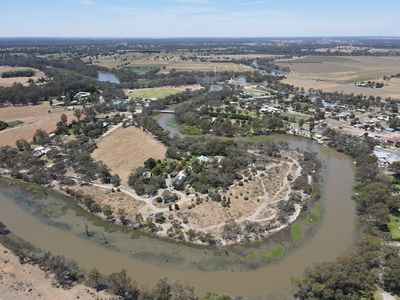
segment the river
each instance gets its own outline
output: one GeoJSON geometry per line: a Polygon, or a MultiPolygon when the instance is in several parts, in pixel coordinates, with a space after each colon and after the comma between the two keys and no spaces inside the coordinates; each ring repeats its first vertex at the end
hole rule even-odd
{"type": "Polygon", "coordinates": [[[356,220],[355,203],[351,200],[354,177],[352,161],[333,150],[319,145],[315,141],[288,136],[268,136],[264,140],[286,140],[291,148],[309,149],[317,152],[324,166],[322,170],[321,204],[324,213],[322,219],[315,232],[304,242],[287,253],[282,260],[272,264],[251,268],[233,255],[227,256],[220,252],[209,248],[196,247],[164,241],[143,235],[131,237],[131,232],[126,232],[112,228],[105,229],[102,224],[94,220],[89,221],[89,230],[96,234],[92,237],[86,237],[84,233],[82,212],[75,210],[71,204],[67,205],[65,201],[53,196],[42,199],[37,199],[16,186],[2,186],[0,190],[0,220],[6,224],[11,231],[40,249],[62,255],[77,262],[81,267],[87,270],[95,267],[103,273],[115,272],[125,268],[131,276],[141,284],[152,285],[161,278],[165,277],[195,286],[196,290],[202,294],[208,291],[222,292],[234,295],[243,295],[255,300],[267,295],[279,296],[287,299],[290,292],[292,276],[300,275],[304,269],[319,261],[330,261],[347,252],[352,247],[356,233],[356,220]],[[107,244],[105,244],[103,234],[106,238],[107,244]]]}

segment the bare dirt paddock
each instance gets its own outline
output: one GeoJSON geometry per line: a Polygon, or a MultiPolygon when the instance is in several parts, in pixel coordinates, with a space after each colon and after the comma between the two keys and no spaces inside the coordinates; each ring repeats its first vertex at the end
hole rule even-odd
{"type": "Polygon", "coordinates": [[[98,148],[94,151],[92,155],[94,159],[104,162],[112,171],[120,176],[124,183],[126,183],[130,173],[135,168],[143,166],[143,162],[149,158],[160,159],[164,158],[166,150],[164,146],[150,135],[135,127],[130,127],[126,128],[119,128],[103,138],[98,143],[98,148]]]}
{"type": "Polygon", "coordinates": [[[384,81],[382,76],[390,76],[400,73],[400,57],[386,57],[365,56],[361,57],[306,57],[298,59],[284,60],[278,61],[278,64],[283,67],[288,67],[291,71],[283,82],[296,86],[305,88],[307,90],[311,88],[316,89],[320,89],[330,92],[341,92],[376,96],[398,98],[400,99],[400,79],[393,78],[389,81],[384,81]],[[373,81],[385,83],[384,87],[378,89],[355,87],[353,83],[362,81],[373,81]]]}
{"type": "Polygon", "coordinates": [[[48,112],[49,108],[48,101],[39,105],[19,106],[9,106],[0,108],[0,120],[8,122],[20,120],[24,123],[20,126],[0,131],[0,146],[10,145],[14,147],[17,140],[23,138],[30,141],[38,128],[49,132],[56,129],[56,124],[60,119],[61,114],[66,114],[70,122],[73,117],[73,112],[63,110],[48,112]]]}

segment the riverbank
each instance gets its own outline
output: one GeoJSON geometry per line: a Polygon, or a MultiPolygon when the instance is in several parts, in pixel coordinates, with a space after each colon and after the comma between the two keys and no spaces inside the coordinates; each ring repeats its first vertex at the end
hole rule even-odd
{"type": "Polygon", "coordinates": [[[45,272],[35,265],[25,264],[21,264],[17,256],[0,243],[0,299],[37,299],[39,298],[45,300],[63,299],[100,300],[112,299],[111,297],[106,295],[102,292],[96,292],[95,290],[80,284],[77,285],[68,290],[63,289],[54,285],[53,275],[45,272]]]}

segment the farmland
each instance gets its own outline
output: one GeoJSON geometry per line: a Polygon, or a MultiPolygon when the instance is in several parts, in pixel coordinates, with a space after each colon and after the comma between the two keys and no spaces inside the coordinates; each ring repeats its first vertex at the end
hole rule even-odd
{"type": "Polygon", "coordinates": [[[31,79],[36,81],[40,78],[45,77],[45,74],[41,71],[37,69],[36,69],[21,67],[0,66],[0,88],[1,86],[5,87],[9,87],[15,83],[20,83],[26,85],[28,84],[28,80],[31,79]],[[13,71],[20,71],[22,70],[33,70],[35,74],[31,77],[18,77],[2,78],[1,75],[3,73],[13,71]]]}
{"type": "Polygon", "coordinates": [[[37,129],[42,129],[48,132],[55,130],[56,124],[60,119],[61,114],[65,113],[70,121],[73,116],[73,111],[64,111],[62,110],[49,112],[49,104],[46,102],[39,105],[35,105],[15,107],[11,106],[0,108],[0,120],[7,122],[18,121],[22,121],[23,125],[12,128],[6,129],[0,132],[0,145],[2,146],[6,145],[15,146],[16,141],[19,139],[31,140],[37,129]]]}
{"type": "Polygon", "coordinates": [[[137,128],[131,127],[127,128],[119,128],[108,135],[98,142],[98,148],[93,152],[93,156],[96,160],[103,161],[106,165],[110,167],[112,171],[118,174],[124,182],[126,182],[131,171],[136,168],[142,166],[144,161],[151,157],[157,159],[162,159],[165,155],[165,147],[148,134],[137,128]]]}
{"type": "Polygon", "coordinates": [[[217,62],[211,57],[201,60],[189,58],[184,58],[185,53],[174,53],[170,54],[160,53],[155,54],[130,52],[123,54],[117,54],[109,56],[103,56],[97,59],[93,59],[91,60],[94,64],[111,69],[114,68],[129,68],[139,73],[145,72],[155,68],[160,68],[162,73],[168,73],[173,70],[180,71],[218,72],[232,71],[233,72],[244,72],[253,70],[250,67],[225,61],[217,62]]]}
{"type": "Polygon", "coordinates": [[[400,97],[400,79],[394,78],[388,81],[384,81],[382,77],[398,74],[400,67],[400,58],[396,57],[306,57],[298,59],[284,60],[279,61],[279,65],[283,67],[288,67],[291,71],[284,82],[295,86],[302,87],[307,90],[311,88],[316,89],[320,89],[330,92],[336,91],[341,92],[376,96],[397,98],[400,97]],[[379,89],[365,88],[355,87],[353,83],[361,81],[375,81],[384,82],[384,87],[379,89]]]}

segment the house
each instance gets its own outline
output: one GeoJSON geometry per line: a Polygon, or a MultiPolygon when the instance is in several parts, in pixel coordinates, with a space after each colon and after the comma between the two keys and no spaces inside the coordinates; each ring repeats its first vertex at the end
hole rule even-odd
{"type": "Polygon", "coordinates": [[[202,155],[198,157],[197,158],[198,162],[201,163],[205,163],[210,161],[211,160],[207,157],[202,155]]]}
{"type": "Polygon", "coordinates": [[[92,94],[89,92],[78,92],[74,97],[74,98],[79,100],[83,100],[89,97],[92,94]]]}
{"type": "Polygon", "coordinates": [[[277,114],[281,113],[281,110],[277,108],[271,106],[265,105],[263,105],[259,111],[261,112],[259,113],[268,113],[277,114]]]}
{"type": "Polygon", "coordinates": [[[174,179],[173,181],[175,182],[176,181],[181,181],[185,179],[186,177],[185,171],[183,170],[181,170],[174,179]]]}
{"type": "Polygon", "coordinates": [[[145,179],[150,179],[152,177],[152,173],[149,171],[145,171],[144,173],[143,171],[142,177],[145,179]]]}
{"type": "Polygon", "coordinates": [[[40,146],[35,148],[34,148],[33,152],[33,156],[36,157],[41,157],[46,154],[51,150],[50,148],[46,148],[42,146],[40,146]]]}

